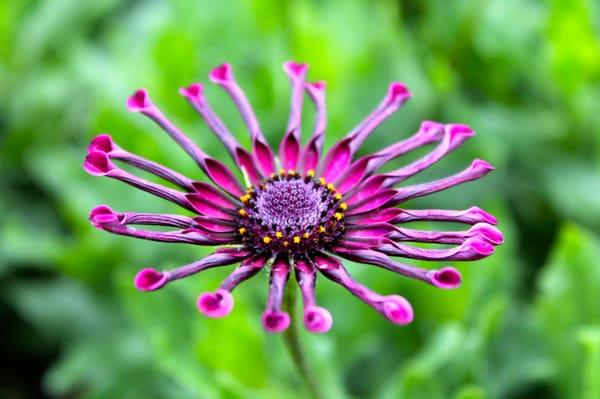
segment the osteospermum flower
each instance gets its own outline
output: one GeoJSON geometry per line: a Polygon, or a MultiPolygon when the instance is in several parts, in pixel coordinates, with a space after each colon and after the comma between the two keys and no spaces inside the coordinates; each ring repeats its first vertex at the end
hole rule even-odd
{"type": "Polygon", "coordinates": [[[199,311],[209,317],[225,317],[233,308],[232,290],[264,268],[270,272],[268,299],[261,323],[268,332],[281,332],[290,325],[290,317],[282,308],[284,291],[292,272],[301,290],[304,307],[303,325],[311,332],[325,332],[331,328],[332,318],[327,310],[317,305],[315,287],[317,272],[335,282],[394,323],[407,324],[413,320],[413,308],[403,296],[381,295],[354,281],[343,265],[342,258],[375,266],[445,289],[457,288],[461,282],[460,272],[451,266],[430,270],[397,262],[395,257],[431,261],[460,261],[475,260],[491,255],[504,238],[494,226],[496,218],[477,207],[461,210],[419,210],[404,208],[403,203],[482,177],[494,168],[486,161],[476,160],[467,168],[451,176],[426,183],[400,186],[405,180],[430,167],[475,134],[467,125],[424,121],[415,134],[373,154],[360,157],[355,156],[362,143],[380,124],[411,97],[406,85],[396,82],[390,84],[387,95],[369,115],[322,156],[323,137],[326,125],[325,83],[306,83],[307,65],[289,62],[283,67],[291,82],[291,112],[277,157],[267,142],[245,95],[234,78],[230,65],[224,64],[211,71],[210,80],[225,90],[240,111],[251,136],[251,152],[242,147],[211,108],[203,94],[203,86],[196,83],[179,90],[224,145],[246,181],[245,185],[220,161],[206,154],[183,133],[153,104],[145,90],[139,89],[127,101],[128,110],[146,115],[157,124],[190,155],[213,184],[197,181],[122,149],[106,134],[98,135],[90,144],[84,166],[90,174],[116,179],[179,205],[188,215],[117,212],[104,204],[91,210],[90,221],[95,227],[112,233],[156,241],[220,247],[204,259],[167,271],[144,268],[134,278],[135,287],[142,292],[156,290],[169,283],[217,266],[239,264],[215,291],[201,294],[197,302],[199,311]],[[305,146],[301,145],[300,124],[304,91],[316,107],[314,131],[305,146]],[[379,169],[388,162],[420,147],[435,143],[435,148],[422,158],[391,172],[379,173],[379,169]],[[422,231],[407,226],[414,221],[445,221],[471,226],[461,231],[422,231]],[[118,167],[113,161],[118,161],[158,176],[179,188],[175,189],[142,179],[118,167]],[[170,231],[136,228],[131,225],[168,226],[170,231]],[[436,248],[413,245],[409,243],[437,243],[445,246],[436,248]]]}

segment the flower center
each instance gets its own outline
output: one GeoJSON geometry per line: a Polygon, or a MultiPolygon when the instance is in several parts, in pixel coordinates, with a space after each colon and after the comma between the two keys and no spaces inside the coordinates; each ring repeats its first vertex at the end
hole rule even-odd
{"type": "Polygon", "coordinates": [[[294,171],[282,171],[278,175],[273,175],[256,186],[249,188],[246,194],[240,198],[244,206],[238,210],[238,231],[244,243],[256,251],[267,249],[273,252],[285,251],[299,253],[323,249],[331,246],[344,230],[343,218],[346,204],[341,201],[341,195],[336,192],[332,184],[328,184],[322,179],[314,179],[314,171],[310,171],[305,175],[298,174],[294,171]]]}

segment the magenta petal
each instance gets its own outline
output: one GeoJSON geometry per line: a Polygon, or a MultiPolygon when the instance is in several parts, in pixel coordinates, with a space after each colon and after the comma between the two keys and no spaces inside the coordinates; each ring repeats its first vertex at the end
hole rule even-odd
{"type": "Polygon", "coordinates": [[[300,153],[300,144],[294,133],[293,129],[292,131],[287,132],[283,139],[280,146],[280,156],[283,169],[290,170],[288,169],[296,170],[300,153]]]}
{"type": "Polygon", "coordinates": [[[268,145],[267,145],[262,141],[258,139],[255,139],[253,145],[253,154],[256,161],[258,165],[264,176],[268,176],[275,172],[275,166],[272,152],[268,145]]]}
{"type": "Polygon", "coordinates": [[[397,295],[391,295],[385,297],[383,304],[383,310],[385,315],[389,320],[395,324],[402,325],[410,324],[413,320],[414,314],[413,309],[410,303],[404,297],[397,295]]]}
{"type": "Polygon", "coordinates": [[[154,269],[150,268],[146,268],[139,271],[136,275],[134,279],[134,284],[136,288],[140,291],[151,291],[159,289],[167,283],[170,277],[169,272],[160,272],[154,269]]]}
{"type": "Polygon", "coordinates": [[[106,134],[101,134],[92,139],[88,147],[88,152],[96,151],[101,152],[108,153],[116,149],[116,147],[110,135],[106,134]]]}
{"type": "Polygon", "coordinates": [[[287,312],[281,311],[274,311],[268,310],[263,313],[261,318],[261,322],[265,330],[270,333],[278,333],[284,331],[289,327],[290,323],[290,317],[287,312]]]}
{"type": "Polygon", "coordinates": [[[439,288],[446,289],[453,289],[457,288],[461,285],[462,279],[460,272],[456,269],[451,267],[444,267],[444,268],[437,270],[431,272],[431,283],[435,286],[439,288]]]}
{"type": "Polygon", "coordinates": [[[369,165],[374,158],[377,158],[377,156],[373,155],[372,156],[364,157],[353,163],[352,163],[348,169],[336,183],[337,191],[344,194],[354,187],[356,185],[361,182],[367,173],[367,169],[369,165]]]}
{"type": "Polygon", "coordinates": [[[103,176],[115,168],[114,164],[110,161],[108,157],[104,152],[96,151],[92,151],[87,154],[84,163],[84,169],[90,174],[96,176],[103,176]]]}
{"type": "Polygon", "coordinates": [[[395,231],[395,226],[385,223],[375,223],[377,224],[363,225],[352,225],[347,227],[344,238],[352,238],[356,239],[365,238],[373,238],[382,237],[391,232],[395,231]]]}
{"type": "Polygon", "coordinates": [[[198,297],[197,304],[198,310],[207,317],[214,318],[219,318],[227,316],[231,312],[234,303],[232,295],[227,290],[221,289],[217,289],[215,293],[207,292],[208,293],[203,293],[198,297]]]}
{"type": "Polygon", "coordinates": [[[371,211],[385,204],[390,200],[396,195],[397,191],[393,189],[385,189],[375,193],[375,194],[366,199],[365,199],[354,205],[351,205],[347,213],[348,215],[352,215],[361,213],[371,211]]]}
{"type": "Polygon", "coordinates": [[[213,182],[235,197],[238,197],[244,194],[244,192],[239,184],[237,179],[229,169],[221,162],[210,158],[206,158],[205,163],[206,171],[213,182]]]}
{"type": "Polygon", "coordinates": [[[129,111],[132,112],[142,112],[148,109],[154,107],[150,100],[146,90],[144,89],[138,89],[134,94],[129,97],[126,104],[129,111]]]}
{"type": "Polygon", "coordinates": [[[350,143],[352,141],[350,138],[346,138],[335,145],[328,153],[321,167],[321,175],[327,182],[334,181],[344,172],[351,162],[352,154],[350,143]]]}
{"type": "Polygon", "coordinates": [[[233,220],[232,212],[216,204],[210,200],[203,197],[197,194],[186,194],[185,196],[188,201],[193,207],[197,211],[201,214],[211,217],[228,220],[233,220]]]}
{"type": "Polygon", "coordinates": [[[402,214],[402,210],[398,208],[385,208],[371,212],[348,216],[346,219],[348,223],[355,225],[367,225],[373,223],[383,223],[388,222],[394,219],[399,215],[402,214]]]}
{"type": "Polygon", "coordinates": [[[333,324],[333,319],[330,313],[327,309],[321,307],[315,306],[308,306],[304,311],[303,318],[304,324],[307,330],[314,333],[324,333],[330,330],[333,324]]]}
{"type": "Polygon", "coordinates": [[[385,181],[389,177],[386,175],[374,175],[365,180],[359,187],[357,191],[353,194],[349,194],[349,198],[347,200],[347,204],[351,205],[360,201],[366,198],[372,197],[375,193],[379,191],[385,181]]]}
{"type": "Polygon", "coordinates": [[[257,184],[262,178],[250,153],[244,149],[239,146],[236,150],[236,157],[239,163],[240,168],[247,174],[249,179],[252,184],[257,184]]]}
{"type": "Polygon", "coordinates": [[[306,173],[310,170],[316,170],[320,156],[320,150],[317,142],[319,139],[314,137],[310,139],[310,140],[304,149],[303,158],[303,172],[306,173]]]}
{"type": "Polygon", "coordinates": [[[195,223],[205,230],[212,232],[232,232],[236,230],[236,226],[232,221],[222,220],[206,216],[195,216],[193,219],[195,223]]]}
{"type": "Polygon", "coordinates": [[[221,207],[228,209],[236,209],[236,203],[231,199],[227,197],[221,192],[210,184],[203,182],[193,182],[192,185],[197,194],[205,200],[213,203],[221,207]]]}

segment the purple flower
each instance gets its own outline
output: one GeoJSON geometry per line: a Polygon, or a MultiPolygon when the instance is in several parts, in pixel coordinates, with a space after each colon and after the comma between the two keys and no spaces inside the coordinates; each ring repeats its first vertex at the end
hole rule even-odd
{"type": "Polygon", "coordinates": [[[461,283],[460,271],[447,266],[432,270],[397,262],[394,257],[434,261],[464,261],[481,259],[490,255],[504,239],[493,216],[477,207],[461,210],[416,210],[397,207],[409,200],[428,195],[484,176],[494,168],[486,161],[476,160],[467,168],[451,176],[427,183],[399,186],[405,180],[430,167],[475,134],[467,125],[424,121],[415,134],[371,155],[354,157],[360,146],[379,124],[404,104],[412,96],[405,85],[397,82],[391,84],[384,99],[366,118],[321,157],[326,120],[324,82],[309,83],[305,81],[308,65],[290,62],[283,65],[291,83],[291,112],[277,158],[266,140],[244,93],[238,85],[228,64],[217,67],[210,74],[210,80],[225,90],[239,110],[250,132],[252,147],[251,152],[241,146],[207,103],[200,83],[179,90],[224,145],[243,175],[247,187],[220,161],[207,155],[183,133],[153,104],[145,90],[138,90],[127,101],[128,110],[146,115],[156,123],[191,156],[213,184],[193,180],[172,170],[122,149],[106,134],[98,135],[90,144],[83,168],[91,174],[116,179],[180,205],[192,215],[117,212],[102,204],[90,212],[92,226],[112,233],[156,241],[218,246],[214,253],[200,260],[169,271],[144,268],[136,276],[133,283],[141,291],[156,290],[171,282],[213,267],[239,264],[215,292],[200,294],[197,304],[200,313],[215,318],[226,316],[233,308],[232,290],[264,268],[270,272],[268,300],[261,322],[268,332],[281,332],[290,325],[290,317],[282,308],[285,288],[292,271],[301,290],[304,307],[304,324],[309,331],[319,333],[329,331],[333,319],[327,310],[317,305],[315,290],[317,272],[338,284],[396,324],[407,324],[413,320],[413,309],[406,299],[397,295],[382,296],[352,279],[340,259],[373,265],[445,289],[457,288],[461,283]],[[306,145],[301,145],[300,128],[302,103],[305,90],[316,107],[314,130],[306,145]],[[436,147],[422,158],[391,172],[377,172],[388,162],[429,143],[436,147]],[[470,226],[466,231],[424,231],[409,227],[412,221],[444,221],[470,226]],[[118,167],[113,161],[122,162],[155,175],[180,188],[174,189],[142,179],[118,167]],[[172,227],[169,231],[138,228],[132,225],[172,227]],[[436,248],[410,245],[410,243],[434,243],[443,245],[436,248]]]}

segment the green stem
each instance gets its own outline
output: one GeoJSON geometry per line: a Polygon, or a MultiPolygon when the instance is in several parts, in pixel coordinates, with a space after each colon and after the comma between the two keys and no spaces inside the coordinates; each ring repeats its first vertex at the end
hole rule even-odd
{"type": "Polygon", "coordinates": [[[296,306],[296,297],[297,287],[292,285],[286,290],[283,307],[290,317],[290,326],[284,333],[284,340],[293,360],[296,369],[301,379],[305,385],[310,395],[314,399],[323,399],[324,396],[317,380],[307,361],[304,350],[302,346],[299,334],[299,321],[297,317],[296,306]]]}

